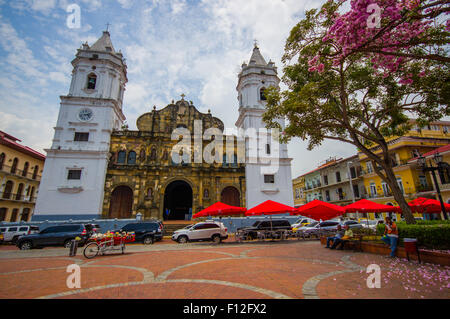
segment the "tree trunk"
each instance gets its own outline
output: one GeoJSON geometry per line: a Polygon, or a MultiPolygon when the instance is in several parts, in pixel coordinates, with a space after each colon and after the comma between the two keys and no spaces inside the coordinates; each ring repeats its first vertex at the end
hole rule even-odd
{"type": "Polygon", "coordinates": [[[398,184],[394,173],[392,167],[388,166],[386,167],[382,167],[384,168],[387,181],[386,181],[391,189],[394,198],[400,207],[407,224],[415,224],[416,222],[414,217],[409,206],[404,197],[403,193],[398,184]]]}

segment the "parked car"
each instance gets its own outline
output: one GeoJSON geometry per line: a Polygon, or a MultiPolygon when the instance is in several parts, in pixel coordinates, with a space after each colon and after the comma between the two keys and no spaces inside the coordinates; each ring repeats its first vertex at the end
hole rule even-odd
{"type": "Polygon", "coordinates": [[[131,223],[124,226],[120,229],[113,232],[135,232],[135,242],[142,242],[145,244],[152,244],[156,241],[160,241],[163,237],[163,230],[161,225],[162,223],[158,221],[145,221],[141,222],[131,223]]]}
{"type": "Polygon", "coordinates": [[[37,226],[23,225],[14,225],[16,226],[2,227],[1,226],[0,231],[3,235],[3,241],[6,242],[10,242],[14,244],[15,244],[17,240],[20,236],[32,234],[39,232],[39,227],[37,226]]]}
{"type": "Polygon", "coordinates": [[[349,228],[354,229],[358,229],[363,228],[363,225],[355,221],[351,220],[348,220],[341,223],[341,225],[342,227],[347,226],[349,226],[349,228]]]}
{"type": "Polygon", "coordinates": [[[276,219],[271,221],[269,220],[260,220],[255,222],[252,226],[248,227],[243,227],[236,229],[239,231],[241,230],[246,231],[248,239],[256,239],[257,237],[257,232],[263,230],[287,230],[291,231],[292,230],[292,226],[291,225],[287,219],[276,219]]]}
{"type": "Polygon", "coordinates": [[[179,230],[175,231],[172,236],[172,240],[177,242],[182,243],[197,241],[212,241],[215,243],[219,243],[223,240],[228,239],[227,228],[220,222],[211,221],[209,222],[201,222],[189,227],[189,226],[179,230]]]}
{"type": "Polygon", "coordinates": [[[314,222],[298,229],[298,231],[305,235],[309,236],[310,235],[317,235],[322,231],[332,231],[337,230],[337,227],[340,223],[336,221],[325,221],[321,222],[314,222]]]}
{"type": "Polygon", "coordinates": [[[313,222],[315,222],[315,220],[310,218],[302,217],[303,218],[299,218],[293,225],[292,223],[292,231],[297,231],[297,229],[301,227],[309,224],[313,222]]]}
{"type": "Polygon", "coordinates": [[[35,248],[41,248],[47,246],[63,246],[67,248],[70,247],[71,241],[77,237],[81,238],[79,245],[82,246],[86,243],[87,239],[92,235],[92,231],[87,231],[91,224],[88,225],[84,224],[62,224],[64,225],[51,226],[44,229],[38,233],[21,236],[17,239],[16,246],[23,250],[35,248]]]}
{"type": "Polygon", "coordinates": [[[377,219],[375,220],[369,220],[361,224],[362,226],[362,227],[376,230],[376,229],[379,224],[384,224],[384,221],[381,219],[377,219]]]}

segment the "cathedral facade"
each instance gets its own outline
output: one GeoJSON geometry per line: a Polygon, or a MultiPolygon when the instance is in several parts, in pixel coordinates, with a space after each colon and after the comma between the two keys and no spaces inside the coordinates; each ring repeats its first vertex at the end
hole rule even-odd
{"type": "MultiPolygon", "coordinates": [[[[97,218],[132,218],[139,214],[146,218],[183,220],[188,219],[195,213],[219,201],[230,205],[250,208],[269,199],[293,206],[290,159],[285,144],[279,144],[273,137],[273,131],[266,131],[262,118],[266,104],[264,90],[270,86],[278,86],[279,80],[276,67],[272,61],[266,63],[256,44],[248,64],[244,63],[238,77],[237,92],[239,107],[239,117],[234,128],[236,133],[225,130],[223,122],[208,112],[202,113],[182,96],[177,102],[173,101],[164,108],[150,110],[137,119],[137,130],[130,130],[124,125],[125,117],[122,107],[127,80],[127,66],[121,52],[114,49],[109,32],[104,30],[103,35],[90,47],[86,42],[79,48],[73,61],[72,79],[68,95],[60,97],[61,103],[51,148],[46,150],[47,155],[33,220],[75,220],[97,218]]],[[[280,125],[284,128],[284,121],[280,118],[280,125]]]]}
{"type": "Polygon", "coordinates": [[[205,131],[213,127],[223,132],[224,126],[221,120],[212,116],[210,112],[206,114],[199,112],[193,104],[182,99],[175,103],[173,102],[160,110],[154,109],[150,112],[144,114],[137,119],[137,131],[121,130],[112,132],[110,150],[111,156],[106,174],[103,207],[103,218],[128,218],[138,213],[147,218],[152,217],[160,219],[189,219],[192,214],[219,201],[235,206],[245,207],[245,166],[237,161],[237,142],[232,135],[233,154],[227,158],[224,146],[217,149],[221,153],[220,161],[211,163],[204,160],[201,150],[205,150],[211,141],[203,139],[205,131]],[[182,128],[191,133],[200,129],[201,145],[200,162],[195,162],[194,134],[188,136],[189,141],[183,158],[182,149],[175,155],[176,145],[179,141],[177,136],[172,137],[173,131],[182,128]],[[183,161],[176,161],[172,157],[179,154],[183,161]],[[195,121],[199,126],[195,128],[195,121]]]}

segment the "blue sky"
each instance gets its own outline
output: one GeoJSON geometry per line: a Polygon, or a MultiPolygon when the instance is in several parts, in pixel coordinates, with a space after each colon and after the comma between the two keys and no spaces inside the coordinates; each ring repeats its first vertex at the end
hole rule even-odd
{"type": "MultiPolygon", "coordinates": [[[[59,108],[59,96],[68,94],[72,67],[70,63],[81,44],[86,41],[91,45],[99,38],[108,23],[115,50],[121,50],[127,60],[128,70],[128,81],[124,98],[124,112],[131,130],[136,128],[135,119],[156,105],[158,109],[179,98],[183,92],[202,113],[210,109],[212,114],[222,119],[226,127],[233,127],[238,115],[238,108],[236,87],[238,71],[242,62],[248,61],[252,51],[254,39],[258,40],[259,47],[266,60],[272,59],[278,67],[280,78],[282,70],[281,58],[285,41],[291,29],[304,15],[305,10],[319,6],[324,0],[216,0],[212,1],[156,0],[0,0],[0,125],[0,129],[21,139],[23,143],[42,152],[51,145],[59,108]],[[67,27],[67,6],[74,3],[81,7],[81,29],[71,29],[67,27]]],[[[346,157],[355,154],[354,146],[336,142],[326,142],[319,148],[308,153],[305,142],[295,138],[289,145],[289,155],[294,158],[292,171],[293,177],[312,169],[329,156],[346,157]]]]}

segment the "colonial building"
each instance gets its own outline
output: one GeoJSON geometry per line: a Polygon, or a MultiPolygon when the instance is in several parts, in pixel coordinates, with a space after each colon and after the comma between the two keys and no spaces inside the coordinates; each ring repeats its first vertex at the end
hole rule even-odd
{"type": "MultiPolygon", "coordinates": [[[[390,138],[388,142],[388,147],[394,172],[397,178],[397,182],[404,194],[408,202],[418,197],[428,197],[435,198],[435,194],[431,177],[427,174],[423,173],[418,166],[416,161],[410,161],[419,155],[450,144],[450,122],[446,121],[437,121],[421,128],[416,125],[408,132],[403,136],[390,138]]],[[[358,153],[363,171],[364,184],[368,199],[383,204],[392,205],[396,206],[397,204],[388,185],[375,173],[374,168],[375,163],[369,159],[366,155],[360,152],[358,153]]],[[[401,214],[391,214],[393,218],[400,219],[401,214]]],[[[370,217],[381,217],[381,214],[375,214],[369,213],[370,217]]],[[[375,152],[380,152],[380,150],[375,150],[375,152]]]]}
{"type": "Polygon", "coordinates": [[[0,131],[0,221],[16,222],[17,221],[29,221],[33,214],[40,181],[45,159],[44,155],[30,148],[19,143],[21,141],[15,137],[4,132],[0,131]]]}
{"type": "Polygon", "coordinates": [[[299,176],[297,177],[292,180],[294,196],[294,207],[299,207],[305,204],[306,202],[304,191],[305,189],[305,177],[303,176],[299,176]]]}
{"type": "Polygon", "coordinates": [[[144,114],[137,119],[137,131],[122,130],[113,132],[111,139],[111,156],[106,176],[103,206],[103,216],[111,218],[127,218],[139,213],[146,217],[152,217],[160,219],[189,219],[190,215],[218,201],[235,206],[245,206],[245,172],[244,165],[237,162],[237,139],[233,136],[223,137],[224,143],[232,140],[232,155],[227,157],[225,146],[217,151],[221,152],[220,158],[214,157],[214,162],[208,163],[204,156],[209,144],[220,139],[218,135],[212,140],[206,136],[208,131],[215,127],[217,133],[222,133],[224,129],[223,122],[209,113],[200,113],[193,104],[184,100],[184,95],[181,100],[172,103],[160,110],[154,109],[150,112],[144,114]],[[182,132],[188,133],[184,149],[177,149],[176,145],[180,142],[177,134],[171,133],[177,128],[182,132]]]}

